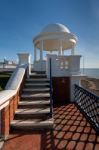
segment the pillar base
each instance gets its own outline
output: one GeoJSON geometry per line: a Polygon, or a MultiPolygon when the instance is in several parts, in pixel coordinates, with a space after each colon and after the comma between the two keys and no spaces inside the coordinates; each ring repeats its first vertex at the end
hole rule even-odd
{"type": "Polygon", "coordinates": [[[28,78],[31,73],[31,55],[28,53],[19,53],[17,54],[19,59],[19,64],[18,62],[19,65],[23,64],[26,65],[24,64],[28,65],[27,76],[28,78]]]}

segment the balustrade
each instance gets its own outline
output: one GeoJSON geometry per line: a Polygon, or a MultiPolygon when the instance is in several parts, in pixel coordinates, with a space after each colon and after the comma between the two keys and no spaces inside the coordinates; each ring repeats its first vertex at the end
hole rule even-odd
{"type": "Polygon", "coordinates": [[[74,93],[75,97],[75,101],[77,105],[87,118],[95,129],[98,134],[99,134],[99,97],[90,92],[83,88],[78,86],[79,85],[75,85],[75,91],[74,93]]]}

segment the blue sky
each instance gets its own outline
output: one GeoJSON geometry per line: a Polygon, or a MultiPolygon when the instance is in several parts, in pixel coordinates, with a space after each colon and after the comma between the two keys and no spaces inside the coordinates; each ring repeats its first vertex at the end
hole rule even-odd
{"type": "Polygon", "coordinates": [[[33,37],[39,33],[42,29],[45,26],[50,23],[61,23],[67,26],[70,30],[72,32],[77,35],[78,39],[78,42],[76,48],[77,53],[83,55],[84,57],[85,63],[85,67],[92,67],[99,68],[99,0],[0,0],[0,60],[3,60],[4,58],[16,60],[17,56],[16,54],[19,52],[28,52],[32,54],[33,56],[33,45],[32,41],[33,37]]]}

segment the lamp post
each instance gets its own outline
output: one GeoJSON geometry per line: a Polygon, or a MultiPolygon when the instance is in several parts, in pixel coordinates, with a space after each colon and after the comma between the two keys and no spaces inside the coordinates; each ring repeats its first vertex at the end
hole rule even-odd
{"type": "Polygon", "coordinates": [[[4,57],[3,68],[5,68],[6,61],[6,57],[4,57]]]}

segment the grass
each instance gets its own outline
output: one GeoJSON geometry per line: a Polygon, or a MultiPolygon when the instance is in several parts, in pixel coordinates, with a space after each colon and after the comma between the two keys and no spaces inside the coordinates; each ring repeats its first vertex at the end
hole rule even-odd
{"type": "Polygon", "coordinates": [[[4,90],[5,87],[12,73],[13,72],[0,72],[0,91],[4,90]]]}

